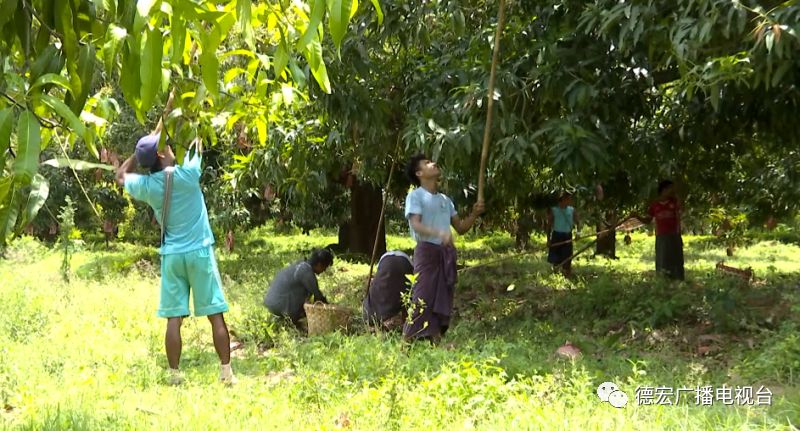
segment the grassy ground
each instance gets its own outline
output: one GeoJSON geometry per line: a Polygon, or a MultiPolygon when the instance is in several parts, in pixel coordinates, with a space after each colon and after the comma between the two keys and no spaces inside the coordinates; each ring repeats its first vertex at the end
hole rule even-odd
{"type": "MultiPolygon", "coordinates": [[[[207,321],[193,318],[185,324],[183,366],[189,382],[179,388],[164,385],[163,321],[156,318],[158,260],[154,249],[120,244],[111,251],[86,249],[73,256],[70,284],[61,281],[61,256],[29,239],[18,241],[0,265],[0,426],[4,429],[323,429],[500,429],[790,429],[799,422],[800,320],[800,247],[765,241],[740,250],[726,264],[753,268],[760,279],[751,287],[713,272],[716,262],[725,258],[723,248],[708,237],[686,237],[687,283],[670,284],[653,277],[653,237],[636,234],[632,246],[619,245],[620,260],[580,259],[575,265],[577,277],[572,282],[550,274],[541,254],[521,256],[460,273],[454,325],[441,346],[404,345],[397,335],[339,334],[308,338],[269,317],[260,304],[270,276],[311,247],[336,242],[334,235],[279,235],[266,228],[240,237],[235,253],[217,252],[231,310],[226,319],[242,348],[235,351],[233,365],[241,384],[229,390],[216,383],[218,368],[207,321]],[[771,406],[696,406],[694,397],[678,406],[637,405],[634,395],[638,386],[719,387],[723,385],[767,387],[773,392],[771,406]],[[599,401],[594,391],[603,381],[615,381],[631,400],[620,410],[599,401]],[[575,361],[560,359],[553,352],[568,339],[584,351],[575,361]]],[[[337,260],[333,269],[319,278],[323,291],[335,301],[355,308],[360,302],[368,265],[337,260]]],[[[460,263],[470,266],[513,255],[509,238],[497,235],[459,239],[460,263]]],[[[405,237],[389,237],[391,248],[412,248],[405,237]]]]}

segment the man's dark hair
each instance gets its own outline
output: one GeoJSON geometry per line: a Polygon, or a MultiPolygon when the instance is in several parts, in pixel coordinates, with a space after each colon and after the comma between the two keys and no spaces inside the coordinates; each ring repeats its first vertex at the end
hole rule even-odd
{"type": "Polygon", "coordinates": [[[658,185],[658,193],[659,195],[666,189],[673,185],[673,182],[670,180],[662,180],[658,185]]]}
{"type": "Polygon", "coordinates": [[[326,267],[332,266],[334,258],[332,254],[329,250],[325,249],[314,249],[309,257],[308,262],[312,267],[318,264],[322,264],[326,267]]]}
{"type": "Polygon", "coordinates": [[[411,183],[417,186],[421,186],[420,181],[416,174],[420,169],[420,162],[429,159],[426,155],[422,154],[418,154],[411,157],[406,167],[406,174],[411,183]]]}
{"type": "Polygon", "coordinates": [[[560,194],[559,201],[560,202],[564,200],[573,196],[574,195],[570,192],[568,191],[564,191],[560,194]]]}
{"type": "Polygon", "coordinates": [[[151,174],[153,174],[163,170],[162,162],[161,158],[157,158],[155,162],[149,169],[151,174]]]}

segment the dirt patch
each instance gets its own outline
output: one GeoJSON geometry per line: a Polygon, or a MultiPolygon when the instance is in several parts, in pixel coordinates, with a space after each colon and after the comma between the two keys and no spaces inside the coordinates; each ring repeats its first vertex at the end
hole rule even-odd
{"type": "Polygon", "coordinates": [[[295,374],[293,370],[284,370],[282,371],[275,371],[269,372],[266,376],[266,383],[271,386],[273,386],[292,379],[294,378],[295,374]]]}

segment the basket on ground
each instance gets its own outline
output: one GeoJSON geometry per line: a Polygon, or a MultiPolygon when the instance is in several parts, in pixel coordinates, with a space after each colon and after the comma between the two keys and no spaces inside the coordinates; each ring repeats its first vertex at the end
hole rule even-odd
{"type": "Polygon", "coordinates": [[[334,331],[338,329],[346,329],[350,322],[353,312],[348,308],[333,304],[317,303],[312,304],[306,303],[304,307],[306,313],[308,324],[308,335],[318,335],[334,331]]]}

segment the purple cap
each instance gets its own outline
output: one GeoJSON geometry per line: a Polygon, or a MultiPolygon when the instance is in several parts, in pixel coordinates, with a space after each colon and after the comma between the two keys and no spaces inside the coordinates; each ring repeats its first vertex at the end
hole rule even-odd
{"type": "Polygon", "coordinates": [[[135,153],[136,159],[139,165],[144,168],[149,168],[153,167],[158,159],[158,146],[160,139],[160,134],[154,135],[147,135],[141,138],[136,144],[135,153]]]}

